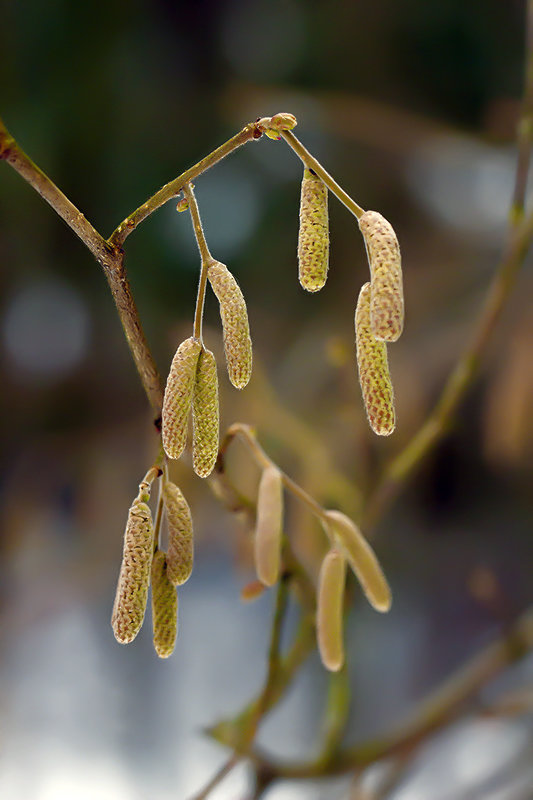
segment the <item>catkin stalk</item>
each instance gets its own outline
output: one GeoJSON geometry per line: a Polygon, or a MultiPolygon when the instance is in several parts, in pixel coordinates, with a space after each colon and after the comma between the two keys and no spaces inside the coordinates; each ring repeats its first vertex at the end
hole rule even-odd
{"type": "Polygon", "coordinates": [[[176,589],[170,581],[167,574],[166,559],[166,552],[158,550],[154,555],[151,570],[153,642],[157,655],[162,658],[168,658],[174,650],[177,633],[177,615],[178,603],[176,589]]]}
{"type": "Polygon", "coordinates": [[[366,211],[358,220],[360,229],[364,238],[371,272],[371,304],[370,315],[372,332],[377,339],[384,341],[396,341],[402,333],[404,320],[404,305],[400,248],[394,229],[382,215],[374,211],[366,211]]]}
{"type": "Polygon", "coordinates": [[[219,412],[217,368],[215,358],[211,351],[203,349],[198,358],[193,397],[193,467],[197,475],[203,478],[207,477],[213,469],[218,455],[219,437],[219,412]]]}
{"type": "Polygon", "coordinates": [[[252,348],[246,304],[242,292],[233,276],[224,264],[213,261],[208,270],[208,278],[212,288],[219,302],[222,322],[225,352],[228,372],[231,383],[238,389],[244,388],[250,379],[252,367],[252,348]]]}
{"type": "Polygon", "coordinates": [[[320,290],[326,282],[329,264],[328,190],[324,183],[310,170],[305,168],[301,188],[298,247],[299,279],[302,287],[308,291],[314,292],[320,290]]]}
{"type": "Polygon", "coordinates": [[[355,316],[355,324],[357,359],[360,385],[368,419],[371,427],[376,434],[386,436],[391,434],[395,428],[395,414],[393,389],[388,368],[387,347],[385,343],[375,339],[370,324],[370,296],[371,290],[370,283],[365,283],[360,291],[355,316]]]}
{"type": "Polygon", "coordinates": [[[133,503],[129,511],[124,539],[123,556],[118,582],[111,622],[115,637],[119,643],[129,643],[135,638],[143,623],[146,607],[153,551],[153,526],[150,507],[138,497],[133,503]]]}
{"type": "Polygon", "coordinates": [[[328,534],[332,540],[344,553],[352,570],[358,579],[368,600],[375,609],[383,613],[390,609],[392,599],[389,586],[373,550],[353,521],[344,514],[336,510],[328,510],[326,514],[326,524],[328,534]]]}
{"type": "Polygon", "coordinates": [[[283,516],[283,494],[282,477],[280,472],[274,465],[265,468],[262,474],[259,486],[257,506],[257,517],[254,547],[255,566],[258,578],[266,586],[272,586],[278,581],[280,566],[282,528],[283,516]]]}
{"type": "Polygon", "coordinates": [[[187,581],[192,571],[193,563],[193,531],[191,513],[187,502],[179,488],[171,482],[165,482],[162,491],[168,526],[168,539],[167,570],[168,578],[175,587],[187,581]]]}
{"type": "Polygon", "coordinates": [[[171,365],[166,385],[162,413],[162,439],[165,452],[169,459],[177,459],[182,455],[186,442],[189,415],[191,406],[197,363],[202,346],[199,341],[191,337],[180,344],[171,365]]]}
{"type": "Polygon", "coordinates": [[[343,607],[346,573],[346,560],[343,554],[333,547],[327,554],[321,566],[318,583],[317,612],[317,637],[319,650],[322,662],[329,671],[336,671],[340,670],[344,662],[343,631],[343,607]]]}

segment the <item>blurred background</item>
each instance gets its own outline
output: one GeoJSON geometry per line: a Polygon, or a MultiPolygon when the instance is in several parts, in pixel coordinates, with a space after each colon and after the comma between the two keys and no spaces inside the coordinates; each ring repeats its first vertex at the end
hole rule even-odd
{"type": "MultiPolygon", "coordinates": [[[[296,134],[361,206],[381,211],[395,226],[403,251],[407,317],[404,336],[388,353],[397,400],[398,427],[392,438],[377,441],[366,423],[355,367],[353,317],[358,290],[367,279],[366,254],[354,219],[332,197],[330,277],[322,293],[308,296],[297,282],[296,251],[301,164],[284,143],[265,139],[249,144],[196,181],[196,191],[210,248],[236,274],[248,303],[254,347],[254,375],[247,389],[238,394],[220,369],[222,428],[237,420],[256,425],[260,441],[279,465],[324,503],[354,514],[385,461],[402,448],[427,416],[472,327],[502,251],[515,164],[514,140],[522,86],[525,3],[511,0],[420,0],[357,2],[346,0],[222,0],[218,2],[3,2],[0,31],[1,117],[20,144],[105,236],[157,189],[257,117],[289,110],[300,121],[296,134]]],[[[263,683],[273,592],[243,606],[239,589],[252,578],[249,524],[226,513],[184,459],[173,474],[189,500],[195,521],[197,555],[194,575],[180,593],[180,629],[175,654],[164,663],[153,653],[149,618],[134,644],[118,646],[109,625],[127,510],[156,451],[149,410],[100,268],[69,229],[14,171],[0,163],[0,342],[2,439],[0,573],[0,796],[4,800],[159,800],[186,798],[206,782],[226,754],[202,735],[202,728],[238,711],[263,683]]],[[[357,594],[346,635],[353,697],[347,742],[385,733],[427,692],[491,640],[532,601],[533,369],[532,275],[529,257],[456,424],[377,526],[375,544],[396,596],[391,614],[378,617],[357,594]]],[[[390,798],[398,800],[516,800],[533,797],[532,658],[526,658],[486,689],[481,706],[509,692],[522,698],[511,713],[470,715],[425,746],[390,798]]],[[[188,214],[177,214],[171,201],[126,240],[127,266],[145,330],[163,376],[179,342],[191,332],[199,264],[188,214]]],[[[318,745],[328,677],[314,654],[288,696],[260,730],[259,741],[278,758],[310,758],[318,745]]],[[[308,513],[288,502],[287,529],[313,577],[325,544],[308,513]]],[[[278,784],[268,791],[269,800],[352,797],[349,776],[332,782],[278,784]]],[[[259,476],[236,444],[231,469],[242,491],[253,497],[259,476]]],[[[208,296],[206,342],[223,364],[218,307],[208,296]]],[[[218,789],[215,798],[246,798],[248,773],[242,766],[218,789]]]]}

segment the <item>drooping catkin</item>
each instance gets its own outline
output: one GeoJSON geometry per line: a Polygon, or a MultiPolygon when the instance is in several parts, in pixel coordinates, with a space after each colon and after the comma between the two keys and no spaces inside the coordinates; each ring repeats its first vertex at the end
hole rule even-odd
{"type": "Polygon", "coordinates": [[[358,579],[368,600],[375,609],[381,612],[389,611],[391,604],[391,594],[389,586],[374,552],[365,538],[352,520],[340,511],[330,509],[326,514],[326,525],[329,536],[345,555],[351,568],[358,579]]]}
{"type": "Polygon", "coordinates": [[[219,303],[222,322],[225,352],[228,372],[231,383],[238,389],[244,388],[250,379],[252,367],[252,348],[246,304],[242,292],[233,276],[224,264],[213,261],[208,270],[208,278],[219,303]]]}
{"type": "Polygon", "coordinates": [[[191,337],[181,343],[173,359],[167,380],[162,411],[162,437],[164,449],[167,456],[172,459],[176,459],[180,457],[185,447],[187,434],[188,421],[191,405],[198,358],[202,347],[199,341],[191,337]]]}
{"type": "Polygon", "coordinates": [[[386,343],[375,339],[370,324],[370,300],[371,288],[370,283],[365,283],[360,291],[355,316],[355,324],[357,359],[360,385],[368,419],[371,427],[376,434],[386,436],[391,434],[395,428],[395,414],[393,389],[388,368],[387,349],[386,343]]]}
{"type": "Polygon", "coordinates": [[[344,662],[343,631],[343,607],[346,573],[346,560],[343,554],[337,549],[333,547],[327,554],[321,566],[318,583],[317,612],[317,637],[319,650],[322,662],[328,670],[337,671],[341,668],[344,662]]]}
{"type": "Polygon", "coordinates": [[[404,305],[400,248],[393,226],[380,214],[374,211],[365,211],[358,220],[360,229],[364,238],[371,272],[371,304],[370,315],[372,332],[377,339],[384,341],[396,341],[402,333],[404,320],[404,305]]]}
{"type": "Polygon", "coordinates": [[[168,578],[165,552],[159,550],[154,554],[151,571],[153,642],[157,655],[162,658],[170,657],[174,649],[177,633],[177,614],[178,602],[176,589],[168,578]]]}
{"type": "Polygon", "coordinates": [[[118,582],[111,622],[115,637],[119,643],[129,643],[135,638],[142,625],[145,613],[153,551],[153,526],[150,507],[138,497],[130,506],[124,539],[123,556],[118,582]]]}
{"type": "Polygon", "coordinates": [[[174,484],[166,481],[162,491],[168,526],[168,538],[167,569],[168,578],[174,586],[181,585],[187,581],[192,571],[193,563],[193,533],[192,520],[189,506],[180,489],[174,484]]]}
{"type": "Polygon", "coordinates": [[[303,288],[312,292],[320,290],[326,282],[329,264],[328,190],[324,183],[310,170],[305,168],[301,187],[300,210],[300,218],[298,246],[299,279],[303,288]]]}
{"type": "Polygon", "coordinates": [[[274,465],[265,468],[262,474],[259,486],[257,505],[257,517],[254,546],[254,554],[256,570],[259,580],[266,586],[273,586],[278,579],[280,568],[281,544],[283,516],[283,492],[282,477],[280,472],[274,465]]]}
{"type": "Polygon", "coordinates": [[[219,437],[219,411],[217,370],[215,357],[211,351],[203,349],[199,355],[196,372],[193,396],[193,467],[197,475],[203,478],[208,476],[213,469],[218,455],[219,437]]]}

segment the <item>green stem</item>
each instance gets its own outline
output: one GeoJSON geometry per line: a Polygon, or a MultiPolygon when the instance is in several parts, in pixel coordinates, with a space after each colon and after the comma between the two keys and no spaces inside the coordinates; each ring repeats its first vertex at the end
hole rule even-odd
{"type": "Polygon", "coordinates": [[[327,187],[348,210],[358,218],[364,213],[364,209],[359,206],[342,188],[324,168],[316,158],[311,155],[303,145],[291,131],[280,131],[280,134],[302,161],[306,167],[313,170],[327,187]]]}
{"type": "Polygon", "coordinates": [[[202,327],[208,269],[213,260],[207,244],[201,220],[198,206],[194,192],[193,185],[190,183],[184,187],[183,192],[185,197],[188,201],[195,236],[201,258],[201,267],[194,319],[194,338],[203,343],[202,327]]]}

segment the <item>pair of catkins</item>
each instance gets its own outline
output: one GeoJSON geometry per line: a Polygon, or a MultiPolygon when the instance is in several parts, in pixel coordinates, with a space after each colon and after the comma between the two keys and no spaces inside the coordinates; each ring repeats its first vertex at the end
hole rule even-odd
{"type": "Polygon", "coordinates": [[[163,658],[170,656],[174,649],[177,632],[177,618],[178,604],[176,587],[186,582],[191,575],[193,563],[193,542],[192,521],[189,507],[179,488],[169,481],[164,480],[161,489],[161,499],[166,516],[168,534],[167,551],[159,549],[156,538],[149,501],[152,481],[159,470],[151,469],[139,487],[139,492],[129,511],[124,540],[123,555],[112,616],[112,626],[116,640],[124,644],[134,640],[143,624],[147,604],[148,590],[151,582],[152,599],[153,643],[157,654],[163,658]]]}
{"type": "MultiPolygon", "coordinates": [[[[404,311],[401,260],[399,245],[394,229],[382,215],[374,211],[364,211],[357,221],[364,239],[371,273],[371,281],[364,284],[360,291],[355,316],[356,345],[360,384],[368,420],[374,432],[379,435],[390,435],[395,427],[394,395],[388,367],[387,342],[395,342],[403,331],[404,311]]],[[[305,169],[301,190],[299,239],[298,244],[299,278],[302,287],[311,292],[320,290],[326,282],[329,265],[328,192],[326,185],[309,169],[305,169]]]]}

